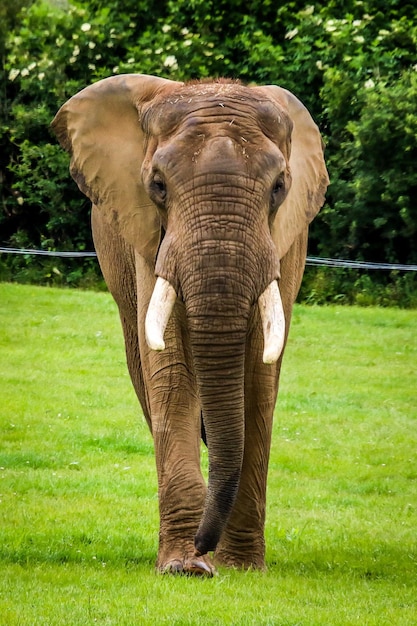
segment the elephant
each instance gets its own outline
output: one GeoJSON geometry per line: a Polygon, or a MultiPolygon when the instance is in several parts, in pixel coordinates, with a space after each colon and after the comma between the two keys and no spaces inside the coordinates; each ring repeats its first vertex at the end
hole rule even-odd
{"type": "Polygon", "coordinates": [[[124,336],[127,365],[132,383],[153,437],[158,481],[159,541],[156,571],[211,577],[221,567],[265,569],[266,486],[273,418],[284,347],[287,341],[292,309],[304,273],[309,225],[322,206],[328,181],[320,132],[307,109],[292,93],[276,85],[247,85],[238,80],[221,79],[181,82],[143,74],[122,74],[103,79],[75,94],[60,108],[51,125],[62,147],[71,154],[70,174],[92,203],[92,233],[101,271],[118,308],[124,336]],[[202,438],[208,449],[208,481],[203,478],[200,460],[202,438]]]}

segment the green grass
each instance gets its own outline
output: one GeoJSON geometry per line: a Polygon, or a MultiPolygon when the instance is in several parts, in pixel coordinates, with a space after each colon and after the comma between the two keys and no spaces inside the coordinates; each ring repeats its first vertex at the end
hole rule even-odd
{"type": "Polygon", "coordinates": [[[336,307],[296,307],[281,383],[270,464],[267,521],[267,573],[224,571],[210,581],[155,575],[158,518],[156,482],[152,442],[130,385],[115,305],[108,294],[0,284],[0,626],[70,625],[209,624],[304,626],[326,625],[415,626],[417,616],[417,311],[336,307]]]}

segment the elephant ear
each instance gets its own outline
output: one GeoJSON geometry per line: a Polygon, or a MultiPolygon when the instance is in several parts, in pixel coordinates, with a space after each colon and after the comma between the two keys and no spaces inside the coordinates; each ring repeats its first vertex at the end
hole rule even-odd
{"type": "Polygon", "coordinates": [[[59,110],[52,123],[52,128],[61,144],[71,155],[70,172],[82,192],[97,206],[104,216],[140,254],[153,263],[155,258],[160,239],[160,220],[155,206],[146,194],[141,182],[141,169],[144,153],[144,135],[140,123],[140,107],[165,90],[169,92],[180,83],[151,76],[136,74],[127,74],[104,79],[84,89],[66,102],[59,110]]]}
{"type": "Polygon", "coordinates": [[[289,192],[285,200],[279,209],[272,228],[272,234],[280,259],[286,254],[295,239],[308,225],[319,211],[324,203],[326,190],[329,183],[323,152],[323,143],[317,126],[305,106],[290,92],[280,87],[271,85],[262,88],[273,99],[286,110],[292,121],[293,125],[290,161],[289,161],[292,178],[292,184],[289,192]]]}

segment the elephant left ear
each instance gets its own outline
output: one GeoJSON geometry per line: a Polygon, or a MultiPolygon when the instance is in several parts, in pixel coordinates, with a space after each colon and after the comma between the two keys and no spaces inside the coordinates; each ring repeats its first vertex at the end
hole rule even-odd
{"type": "Polygon", "coordinates": [[[293,123],[291,142],[290,168],[292,177],[292,184],[289,192],[285,200],[279,209],[272,228],[272,234],[280,259],[285,255],[296,238],[309,224],[317,214],[324,203],[326,190],[329,183],[329,179],[324,159],[323,148],[323,142],[317,126],[305,106],[290,92],[277,86],[271,85],[260,88],[281,107],[286,110],[293,123]]]}

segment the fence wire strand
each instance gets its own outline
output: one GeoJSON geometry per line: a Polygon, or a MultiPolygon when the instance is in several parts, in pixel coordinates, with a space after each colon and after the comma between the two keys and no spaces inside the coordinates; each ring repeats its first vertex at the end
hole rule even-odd
{"type": "MultiPolygon", "coordinates": [[[[356,261],[352,261],[341,259],[330,259],[317,257],[307,256],[306,264],[312,266],[321,266],[339,268],[370,270],[405,271],[417,271],[417,265],[396,264],[388,263],[380,263],[356,261]]],[[[66,258],[94,258],[98,255],[93,251],[54,251],[30,249],[10,248],[0,247],[0,254],[9,254],[32,255],[66,258]]]]}
{"type": "Polygon", "coordinates": [[[62,251],[53,251],[30,249],[8,248],[0,247],[0,253],[12,254],[29,255],[34,255],[54,257],[71,258],[76,258],[91,257],[93,258],[97,256],[95,252],[83,251],[74,251],[70,252],[62,251]]]}

